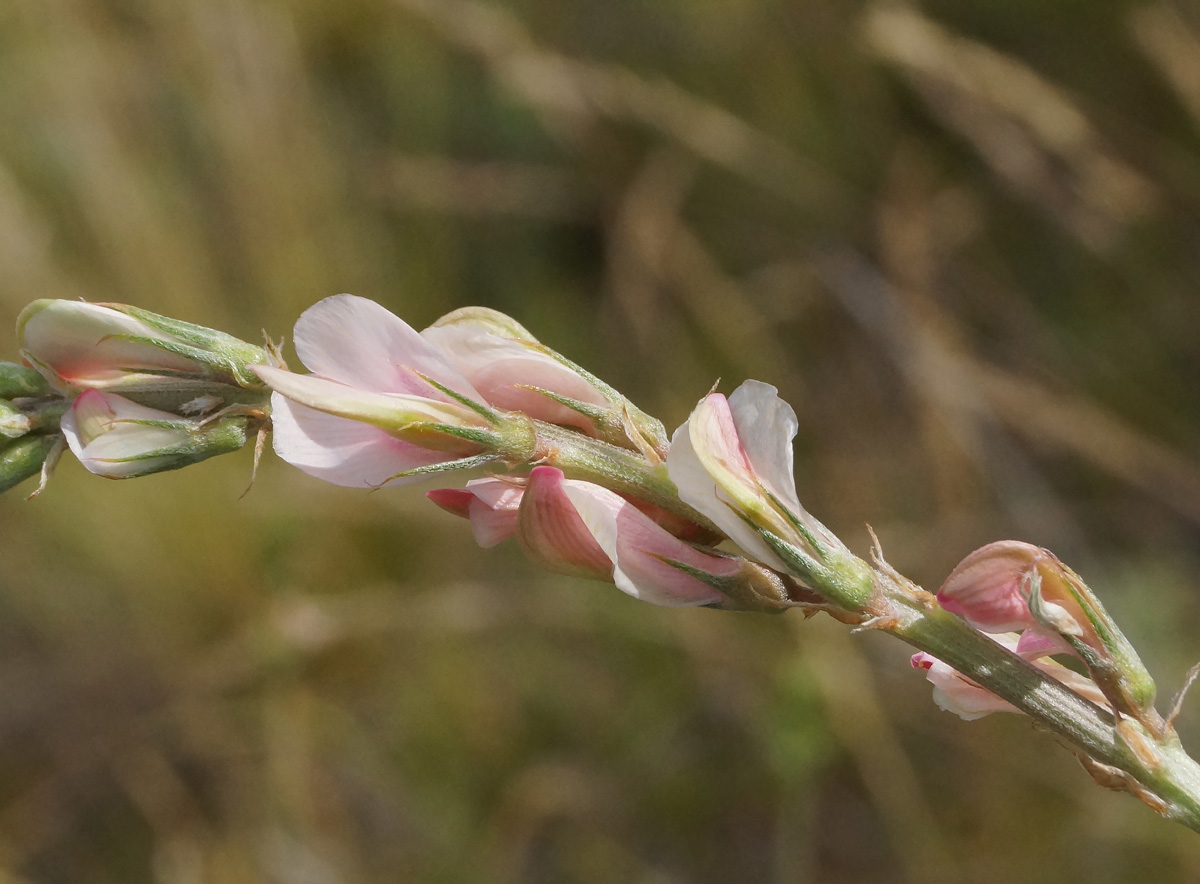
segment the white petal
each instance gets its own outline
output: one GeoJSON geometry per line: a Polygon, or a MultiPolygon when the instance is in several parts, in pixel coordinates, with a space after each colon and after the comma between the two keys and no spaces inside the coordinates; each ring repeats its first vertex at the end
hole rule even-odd
{"type": "MultiPolygon", "coordinates": [[[[310,475],[336,485],[377,488],[399,472],[447,460],[446,454],[428,450],[402,441],[371,425],[330,415],[291,401],[278,393],[272,393],[272,432],[274,449],[280,457],[310,475]]],[[[404,484],[420,481],[422,476],[394,480],[391,484],[404,484]]]]}
{"type": "Polygon", "coordinates": [[[143,406],[119,396],[90,391],[81,395],[61,419],[60,427],[72,452],[91,473],[111,478],[125,478],[156,471],[163,464],[175,460],[174,456],[140,458],[144,454],[178,446],[188,441],[189,434],[184,430],[123,422],[132,420],[153,421],[178,420],[177,416],[143,406]]]}
{"type": "Polygon", "coordinates": [[[749,525],[727,504],[719,497],[716,483],[704,467],[692,444],[689,419],[675,431],[667,458],[668,473],[682,500],[708,518],[755,560],[769,567],[786,572],[788,570],[754,528],[749,525]]]}
{"type": "Polygon", "coordinates": [[[729,396],[729,406],[738,430],[738,436],[760,482],[794,513],[800,515],[804,513],[795,489],[792,442],[798,432],[798,420],[792,407],[779,397],[776,387],[754,380],[747,380],[729,396]]]}
{"type": "Polygon", "coordinates": [[[476,401],[483,401],[477,390],[440,354],[404,321],[377,303],[364,298],[343,294],[324,299],[306,310],[297,321],[294,331],[295,346],[302,361],[312,372],[352,386],[375,391],[421,395],[439,399],[444,397],[415,375],[414,371],[426,375],[444,386],[476,401]]]}

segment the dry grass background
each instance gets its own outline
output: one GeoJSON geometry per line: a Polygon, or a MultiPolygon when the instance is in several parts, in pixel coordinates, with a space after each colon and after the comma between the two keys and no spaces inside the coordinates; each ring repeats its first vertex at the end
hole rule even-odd
{"type": "MultiPolygon", "coordinates": [[[[304,306],[339,290],[374,297],[419,326],[455,307],[476,302],[503,309],[675,426],[717,377],[775,382],[802,415],[797,454],[802,499],[861,552],[870,521],[894,564],[929,587],[981,542],[1012,536],[1051,546],[1088,578],[1132,634],[1169,697],[1200,649],[1200,16],[1185,2],[854,3],[847,0],[494,0],[10,0],[0,6],[0,303],[9,318],[36,296],[125,301],[255,339],[285,333],[304,306]]],[[[174,474],[110,484],[66,463],[43,498],[0,500],[0,880],[4,884],[479,882],[848,882],[1194,882],[1200,874],[1196,836],[1094,786],[1066,751],[1013,716],[966,724],[936,709],[903,648],[821,622],[654,609],[602,586],[537,574],[514,550],[477,551],[463,526],[406,490],[365,494],[323,485],[271,460],[244,501],[249,452],[174,474]]],[[[1200,715],[1192,703],[1181,720],[1185,741],[1200,749],[1200,715]]]]}

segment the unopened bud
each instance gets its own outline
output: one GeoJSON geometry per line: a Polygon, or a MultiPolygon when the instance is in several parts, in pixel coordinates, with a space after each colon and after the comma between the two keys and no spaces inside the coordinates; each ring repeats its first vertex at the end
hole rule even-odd
{"type": "Polygon", "coordinates": [[[72,451],[89,472],[109,478],[129,478],[181,468],[217,455],[233,452],[244,446],[248,438],[248,418],[244,416],[227,416],[208,421],[181,418],[173,414],[148,408],[118,395],[89,390],[80,395],[62,418],[61,428],[72,451]]]}
{"type": "Polygon", "coordinates": [[[0,443],[0,493],[37,474],[61,438],[56,435],[36,435],[0,443]]]}
{"type": "Polygon", "coordinates": [[[751,556],[771,568],[793,574],[838,607],[855,611],[865,606],[874,594],[870,569],[848,551],[838,538],[801,506],[794,486],[791,445],[797,429],[796,413],[777,394],[776,388],[756,381],[746,381],[729,398],[715,393],[705,397],[675,434],[666,466],[682,500],[710,519],[751,556]]]}
{"type": "Polygon", "coordinates": [[[62,300],[39,300],[28,305],[18,318],[17,331],[23,347],[22,354],[55,388],[68,393],[93,389],[139,396],[143,394],[173,395],[181,402],[204,394],[230,395],[226,387],[262,388],[247,366],[270,362],[268,351],[223,333],[125,305],[62,300]]]}
{"type": "Polygon", "coordinates": [[[41,396],[51,392],[50,388],[43,377],[35,370],[22,365],[8,362],[0,362],[0,398],[10,400],[19,398],[41,396]]]}
{"type": "Polygon", "coordinates": [[[539,420],[577,429],[611,443],[664,457],[669,444],[662,423],[641,411],[614,388],[539,341],[513,318],[488,308],[468,307],[447,314],[421,333],[436,348],[461,372],[491,405],[506,410],[521,411],[539,420]]]}
{"type": "Polygon", "coordinates": [[[31,430],[31,422],[28,416],[10,402],[0,399],[0,439],[14,439],[25,435],[31,430]]]}

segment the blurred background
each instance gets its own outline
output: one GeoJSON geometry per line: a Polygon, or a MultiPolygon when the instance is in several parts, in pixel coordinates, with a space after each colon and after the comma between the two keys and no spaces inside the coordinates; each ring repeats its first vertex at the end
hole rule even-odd
{"type": "MultiPolygon", "coordinates": [[[[13,319],[37,297],[122,301],[257,340],[286,335],[305,306],[343,290],[377,299],[418,327],[463,304],[500,308],[675,427],[718,377],[727,392],[747,376],[775,383],[801,416],[796,465],[802,501],[864,554],[870,522],[894,565],[931,589],[975,546],[1009,536],[1051,547],[1097,589],[1158,676],[1164,709],[1200,650],[1200,12],[1184,0],[870,4],[842,0],[6,0],[0,14],[0,354],[14,356],[13,319]]],[[[135,482],[105,482],[66,460],[43,497],[24,503],[31,482],[0,501],[0,883],[5,884],[207,884],[843,882],[1196,882],[1200,841],[1128,798],[1097,789],[1066,749],[1013,715],[966,723],[935,708],[903,645],[817,620],[652,608],[605,586],[539,574],[510,545],[485,554],[462,524],[407,488],[370,494],[322,484],[269,457],[247,497],[248,452],[135,482]]],[[[1200,750],[1200,706],[1193,700],[1179,721],[1185,744],[1200,750]]]]}

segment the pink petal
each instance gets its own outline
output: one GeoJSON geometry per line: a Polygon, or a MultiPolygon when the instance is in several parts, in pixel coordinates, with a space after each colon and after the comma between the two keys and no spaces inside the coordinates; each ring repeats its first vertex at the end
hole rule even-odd
{"type": "Polygon", "coordinates": [[[474,537],[482,548],[491,548],[515,535],[517,528],[518,512],[524,490],[523,486],[513,481],[492,477],[469,481],[464,489],[438,489],[426,493],[428,498],[447,511],[470,520],[474,537]]]}
{"type": "Polygon", "coordinates": [[[436,489],[426,492],[426,497],[442,509],[454,515],[464,518],[470,518],[470,506],[476,497],[470,492],[460,489],[450,489],[436,489]]]}
{"type": "Polygon", "coordinates": [[[201,364],[146,343],[128,340],[123,335],[160,340],[173,340],[164,334],[125,314],[104,305],[77,301],[45,300],[30,304],[18,319],[18,335],[30,356],[76,386],[91,386],[100,382],[117,380],[129,370],[155,369],[202,374],[205,370],[201,364]]]}
{"type": "Polygon", "coordinates": [[[490,404],[498,408],[522,412],[542,421],[591,430],[593,424],[587,417],[527,387],[536,387],[591,405],[607,409],[612,405],[596,388],[576,372],[531,344],[496,335],[476,327],[458,324],[426,328],[421,334],[459,370],[490,404]]]}
{"type": "Polygon", "coordinates": [[[554,572],[607,580],[612,577],[613,563],[597,542],[563,489],[563,473],[554,467],[540,466],[531,471],[520,508],[517,539],[531,559],[554,572]]]}
{"type": "Polygon", "coordinates": [[[595,540],[614,564],[613,579],[619,589],[636,598],[663,606],[690,606],[712,604],[724,600],[724,594],[668,562],[675,561],[701,571],[724,577],[732,576],[739,571],[739,563],[733,559],[704,553],[670,534],[628,501],[613,492],[591,483],[569,480],[562,483],[563,489],[595,540]]]}
{"type": "Polygon", "coordinates": [[[295,346],[302,362],[314,373],[363,390],[419,395],[444,401],[446,397],[419,378],[416,373],[423,374],[455,392],[479,402],[484,401],[480,394],[453,366],[409,325],[377,303],[364,298],[343,294],[324,299],[306,310],[297,321],[294,331],[295,346]]]}
{"type": "MultiPolygon", "coordinates": [[[[272,433],[274,450],[283,459],[310,475],[340,486],[376,488],[382,485],[398,473],[451,459],[451,455],[422,448],[400,440],[372,425],[327,414],[292,401],[278,393],[272,393],[272,433]]],[[[422,476],[395,479],[392,484],[405,484],[421,481],[422,476]]]]}
{"type": "Polygon", "coordinates": [[[409,424],[429,422],[461,426],[488,426],[484,418],[460,403],[411,394],[382,392],[352,386],[317,375],[304,375],[273,367],[254,365],[249,369],[274,391],[299,404],[327,413],[392,429],[400,429],[409,424]]]}

